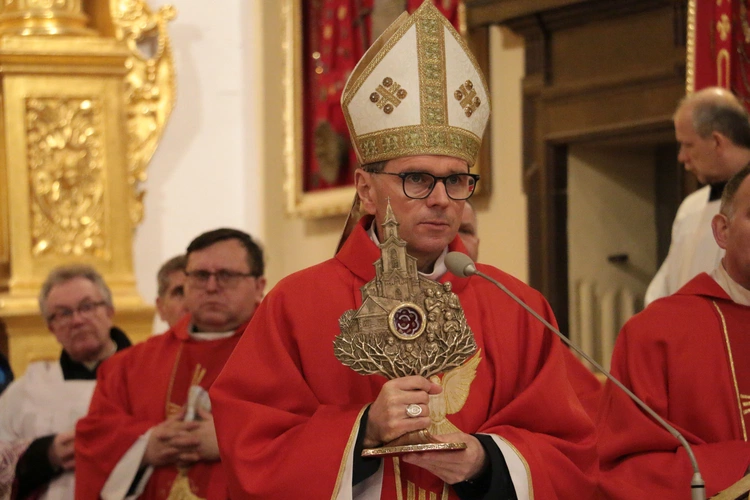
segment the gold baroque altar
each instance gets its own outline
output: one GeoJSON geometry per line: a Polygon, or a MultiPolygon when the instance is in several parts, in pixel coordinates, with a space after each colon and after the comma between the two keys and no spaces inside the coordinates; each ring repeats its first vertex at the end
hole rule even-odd
{"type": "Polygon", "coordinates": [[[115,322],[136,342],[150,335],[154,311],[137,293],[133,271],[132,235],[143,216],[143,191],[139,185],[146,179],[146,168],[156,148],[175,102],[174,66],[166,26],[176,13],[170,5],[154,12],[141,0],[5,0],[0,4],[0,210],[0,348],[7,353],[15,374],[20,375],[32,360],[56,358],[61,350],[40,317],[36,300],[41,283],[52,268],[62,263],[83,262],[96,266],[112,289],[116,311],[115,322]]]}

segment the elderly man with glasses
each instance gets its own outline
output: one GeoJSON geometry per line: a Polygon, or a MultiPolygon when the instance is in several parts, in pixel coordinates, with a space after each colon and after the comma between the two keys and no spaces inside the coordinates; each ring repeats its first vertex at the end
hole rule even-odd
{"type": "Polygon", "coordinates": [[[30,364],[24,375],[11,384],[0,398],[0,440],[3,444],[0,454],[11,463],[0,461],[0,491],[13,489],[12,498],[72,498],[74,486],[74,444],[76,420],[86,414],[94,389],[98,369],[103,361],[119,350],[130,346],[130,342],[122,331],[113,326],[114,309],[110,290],[98,272],[89,266],[80,265],[58,267],[50,273],[42,286],[39,298],[39,306],[48,328],[62,346],[62,353],[58,362],[40,361],[30,364]]]}
{"type": "MultiPolygon", "coordinates": [[[[449,251],[467,252],[458,234],[465,200],[473,194],[478,177],[468,171],[477,158],[490,108],[487,85],[463,39],[429,0],[410,16],[402,15],[361,59],[342,91],[342,107],[361,166],[354,174],[356,191],[364,213],[334,258],[283,279],[269,294],[211,390],[220,447],[232,498],[321,499],[591,498],[597,473],[594,429],[568,377],[566,350],[562,342],[498,289],[477,277],[459,278],[446,270],[445,257],[449,251]],[[434,356],[465,334],[467,323],[477,347],[449,368],[430,375],[383,376],[390,368],[435,363],[434,356]],[[409,452],[395,444],[403,437],[427,433],[440,443],[453,450],[409,452]],[[396,456],[370,455],[396,449],[396,456]]],[[[478,265],[553,322],[552,312],[541,294],[494,267],[478,265]]]]}
{"type": "Polygon", "coordinates": [[[88,414],[77,426],[76,457],[78,467],[76,490],[78,498],[123,498],[132,496],[143,499],[164,498],[225,498],[227,488],[220,462],[212,414],[207,392],[240,338],[262,298],[265,285],[263,251],[247,233],[232,229],[217,229],[200,235],[189,244],[186,253],[185,305],[189,313],[163,334],[152,338],[121,356],[115,356],[101,369],[99,382],[88,414]]]}

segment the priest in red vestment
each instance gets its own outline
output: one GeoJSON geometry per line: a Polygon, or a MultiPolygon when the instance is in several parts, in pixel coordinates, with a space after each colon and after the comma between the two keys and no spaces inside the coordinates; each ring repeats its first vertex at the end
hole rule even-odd
{"type": "MultiPolygon", "coordinates": [[[[612,359],[612,373],[662,417],[682,433],[692,448],[705,483],[707,496],[712,496],[741,479],[750,469],[750,456],[748,403],[750,396],[750,272],[750,165],[729,180],[722,196],[720,212],[712,220],[714,236],[719,246],[726,251],[721,263],[711,274],[701,273],[673,295],[656,301],[625,324],[617,340],[612,359]]],[[[601,489],[603,498],[624,499],[644,498],[689,499],[693,470],[686,451],[667,431],[644,413],[620,390],[607,382],[602,398],[598,426],[601,461],[601,489]]]]}
{"type": "MultiPolygon", "coordinates": [[[[447,271],[444,259],[449,250],[467,251],[457,234],[465,201],[473,192],[478,177],[468,170],[477,157],[490,108],[486,82],[464,41],[429,0],[412,15],[399,18],[357,65],[343,92],[342,105],[361,167],[355,173],[355,186],[366,216],[361,219],[334,258],[285,278],[269,293],[211,390],[219,444],[232,499],[350,498],[418,499],[479,498],[590,498],[594,492],[597,467],[594,429],[567,375],[568,356],[562,342],[496,287],[478,277],[460,279],[447,271]],[[389,338],[381,350],[392,359],[431,356],[437,342],[457,332],[460,319],[469,325],[477,347],[463,363],[430,378],[414,375],[389,379],[380,375],[360,375],[337,359],[333,344],[351,312],[363,305],[363,294],[392,282],[398,272],[382,273],[406,262],[415,275],[404,288],[421,297],[427,315],[445,314],[437,334],[427,324],[421,352],[406,340],[389,338]],[[413,452],[399,456],[362,458],[361,450],[378,447],[407,433],[426,429],[441,442],[466,443],[466,450],[413,452]],[[446,309],[463,308],[461,318],[446,309]]],[[[550,306],[539,293],[494,267],[478,265],[553,322],[550,306]]],[[[382,309],[395,301],[369,298],[367,303],[382,309]]]]}
{"type": "Polygon", "coordinates": [[[248,234],[234,229],[217,229],[198,236],[187,248],[185,304],[189,313],[166,332],[132,348],[132,353],[113,357],[99,369],[97,387],[87,416],[79,421],[76,431],[75,456],[77,468],[76,479],[76,498],[89,500],[94,498],[189,499],[225,499],[229,495],[218,451],[212,413],[207,393],[244,331],[262,297],[265,284],[262,250],[248,234]]]}

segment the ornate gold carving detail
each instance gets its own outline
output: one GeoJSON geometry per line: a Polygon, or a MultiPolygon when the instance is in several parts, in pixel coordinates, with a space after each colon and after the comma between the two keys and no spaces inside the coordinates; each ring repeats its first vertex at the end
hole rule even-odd
{"type": "Polygon", "coordinates": [[[132,54],[126,63],[129,70],[126,80],[126,99],[128,146],[127,151],[128,179],[132,192],[130,203],[130,217],[134,226],[143,219],[143,198],[145,193],[139,185],[147,179],[146,169],[162,136],[176,99],[175,72],[171,47],[166,26],[176,15],[176,11],[172,5],[162,6],[155,14],[143,0],[109,0],[117,39],[126,43],[132,54]]]}
{"type": "Polygon", "coordinates": [[[374,103],[387,114],[391,114],[407,96],[408,92],[395,82],[389,77],[385,77],[381,85],[378,85],[377,90],[370,95],[370,101],[374,103]]]}
{"type": "Polygon", "coordinates": [[[28,141],[28,159],[31,201],[31,234],[33,255],[56,254],[65,256],[76,255],[86,255],[102,257],[105,250],[105,237],[103,233],[103,198],[105,178],[102,138],[102,114],[101,103],[95,99],[71,98],[31,98],[26,100],[25,116],[28,141]]]}
{"type": "Polygon", "coordinates": [[[477,94],[473,84],[469,79],[464,84],[459,87],[459,89],[454,92],[454,96],[457,101],[460,101],[460,104],[464,111],[467,117],[471,117],[472,115],[481,104],[481,101],[477,94]]]}
{"type": "Polygon", "coordinates": [[[6,33],[20,35],[94,35],[96,32],[86,27],[88,19],[82,11],[81,0],[4,0],[0,6],[0,33],[6,33]]]}
{"type": "Polygon", "coordinates": [[[449,282],[442,284],[420,276],[417,271],[415,258],[406,253],[405,241],[398,236],[397,223],[389,204],[384,224],[384,242],[380,245],[381,257],[375,264],[377,277],[362,287],[362,304],[358,310],[347,310],[339,320],[341,334],[334,339],[334,351],[338,360],[362,375],[379,374],[391,379],[411,375],[432,376],[460,366],[476,352],[477,346],[458,299],[449,282]]]}

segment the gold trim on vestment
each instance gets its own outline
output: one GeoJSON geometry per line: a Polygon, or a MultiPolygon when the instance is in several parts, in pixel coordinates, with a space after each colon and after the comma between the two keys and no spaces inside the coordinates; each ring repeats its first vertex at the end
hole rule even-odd
{"type": "MultiPolygon", "coordinates": [[[[180,341],[180,343],[171,374],[168,385],[165,404],[165,414],[166,418],[170,417],[172,413],[171,404],[171,396],[176,376],[176,372],[178,367],[184,343],[180,341]]],[[[180,407],[176,410],[179,411],[180,407]]]]}
{"type": "Polygon", "coordinates": [[[333,500],[337,499],[341,485],[342,480],[345,472],[349,455],[353,455],[353,449],[355,445],[358,434],[360,430],[361,418],[364,412],[369,406],[364,406],[360,411],[356,419],[356,423],[353,427],[348,440],[347,445],[342,456],[342,461],[331,498],[333,500]]]}
{"type": "Polygon", "coordinates": [[[734,386],[737,405],[742,433],[744,441],[747,441],[747,434],[742,407],[740,396],[740,392],[735,371],[734,362],[725,319],[723,314],[715,300],[711,302],[719,315],[722,324],[722,328],[727,350],[729,360],[730,370],[734,386]]]}
{"type": "MultiPolygon", "coordinates": [[[[449,125],[448,105],[461,106],[453,97],[455,89],[447,89],[446,66],[446,36],[452,37],[459,45],[477,72],[483,89],[487,89],[487,82],[465,40],[432,4],[425,4],[409,17],[399,17],[366,53],[355,68],[344,90],[341,103],[345,118],[357,156],[361,164],[368,164],[400,157],[424,154],[449,156],[463,159],[471,166],[475,165],[481,146],[482,138],[462,127],[449,125]],[[356,134],[349,110],[350,104],[372,72],[376,70],[384,59],[413,26],[416,31],[417,53],[420,94],[420,123],[411,126],[385,128],[366,134],[356,134]]],[[[490,106],[489,94],[482,98],[487,100],[485,106],[490,106]]],[[[404,88],[408,92],[413,92],[412,88],[404,88]]]]}
{"type": "Polygon", "coordinates": [[[523,464],[527,475],[528,486],[529,492],[529,500],[534,500],[533,483],[531,477],[531,473],[530,468],[525,458],[518,450],[514,445],[504,438],[494,433],[493,436],[496,436],[508,445],[516,454],[519,458],[523,464]]]}
{"type": "MultiPolygon", "coordinates": [[[[403,495],[401,479],[400,462],[398,457],[393,457],[394,479],[397,500],[403,500],[403,495]]],[[[427,492],[426,490],[419,488],[411,481],[407,481],[407,500],[426,500],[427,492]]],[[[448,500],[449,496],[449,488],[447,483],[443,482],[443,487],[441,496],[441,500],[448,500]]],[[[434,492],[429,492],[430,500],[437,500],[437,496],[434,492]]]]}

